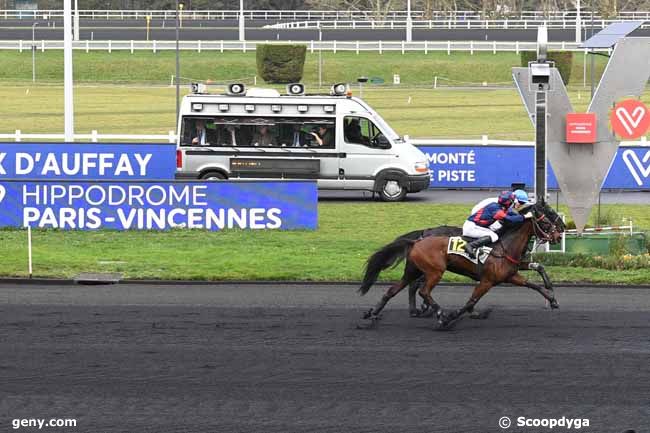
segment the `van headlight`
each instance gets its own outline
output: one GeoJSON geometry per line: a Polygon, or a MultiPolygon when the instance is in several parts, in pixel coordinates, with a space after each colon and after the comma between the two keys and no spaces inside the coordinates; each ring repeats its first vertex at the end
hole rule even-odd
{"type": "Polygon", "coordinates": [[[415,172],[420,173],[429,173],[429,166],[428,162],[424,161],[426,162],[416,162],[414,166],[415,172]]]}

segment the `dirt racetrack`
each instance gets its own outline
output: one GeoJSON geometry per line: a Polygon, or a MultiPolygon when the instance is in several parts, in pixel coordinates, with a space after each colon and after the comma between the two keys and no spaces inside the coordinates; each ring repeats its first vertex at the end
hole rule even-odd
{"type": "MultiPolygon", "coordinates": [[[[650,290],[626,288],[558,288],[561,311],[546,311],[542,297],[529,290],[507,287],[494,289],[479,305],[495,307],[489,320],[464,320],[451,332],[436,332],[430,319],[408,319],[405,294],[401,294],[388,307],[378,327],[371,330],[357,330],[361,312],[376,301],[385,287],[375,288],[364,298],[358,297],[353,286],[303,285],[164,285],[66,286],[1,284],[0,289],[0,431],[38,431],[26,428],[12,430],[11,420],[25,418],[76,418],[77,428],[40,430],[50,432],[157,432],[438,432],[442,433],[553,432],[622,433],[625,429],[650,432],[650,290]],[[589,426],[578,429],[515,426],[518,418],[564,418],[589,419],[589,426]],[[497,425],[502,415],[512,418],[513,426],[504,431],[497,425]]],[[[445,307],[457,307],[465,301],[471,290],[467,287],[438,287],[433,295],[445,307]]]]}

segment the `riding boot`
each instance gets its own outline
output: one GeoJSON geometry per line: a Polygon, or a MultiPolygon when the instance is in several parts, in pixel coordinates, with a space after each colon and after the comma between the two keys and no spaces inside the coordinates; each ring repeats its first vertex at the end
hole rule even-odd
{"type": "Polygon", "coordinates": [[[464,248],[469,255],[474,258],[476,257],[476,251],[479,247],[487,245],[491,242],[491,236],[484,236],[466,244],[464,248]]]}

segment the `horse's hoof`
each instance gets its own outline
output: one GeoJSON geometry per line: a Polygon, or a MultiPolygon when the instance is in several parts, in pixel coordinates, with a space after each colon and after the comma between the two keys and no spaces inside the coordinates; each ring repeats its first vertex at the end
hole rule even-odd
{"type": "Polygon", "coordinates": [[[559,302],[558,304],[557,300],[553,299],[549,304],[551,309],[559,309],[559,302]]]}
{"type": "Polygon", "coordinates": [[[487,308],[487,309],[479,311],[480,310],[474,310],[469,316],[471,319],[484,320],[488,318],[492,311],[492,309],[491,308],[487,308]]]}
{"type": "Polygon", "coordinates": [[[373,315],[373,309],[371,308],[362,315],[362,318],[365,319],[370,319],[373,315]]]}

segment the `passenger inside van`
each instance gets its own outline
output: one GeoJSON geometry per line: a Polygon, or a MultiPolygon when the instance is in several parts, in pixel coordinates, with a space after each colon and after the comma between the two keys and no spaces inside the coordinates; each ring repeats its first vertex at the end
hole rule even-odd
{"type": "Polygon", "coordinates": [[[194,131],[192,140],[192,144],[196,144],[202,146],[206,146],[216,142],[215,132],[214,128],[210,129],[206,128],[206,121],[203,119],[196,119],[194,127],[194,131]]]}
{"type": "Polygon", "coordinates": [[[262,125],[256,127],[256,131],[253,135],[251,142],[253,146],[276,146],[276,139],[268,125],[262,125]]]}
{"type": "Polygon", "coordinates": [[[368,143],[368,139],[364,140],[364,138],[361,132],[361,128],[359,118],[353,117],[346,117],[344,124],[344,134],[346,142],[351,143],[365,144],[366,146],[368,143]]]}
{"type": "Polygon", "coordinates": [[[325,125],[321,125],[313,129],[311,133],[315,140],[315,145],[323,147],[334,147],[334,135],[333,130],[325,125]]]}

